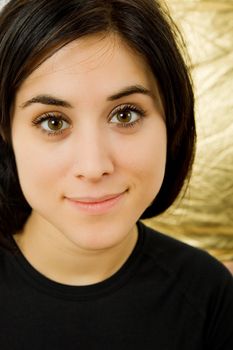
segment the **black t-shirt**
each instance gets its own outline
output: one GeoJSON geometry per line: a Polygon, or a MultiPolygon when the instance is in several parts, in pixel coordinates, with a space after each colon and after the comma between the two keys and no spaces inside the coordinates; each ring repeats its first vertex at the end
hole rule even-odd
{"type": "Polygon", "coordinates": [[[84,349],[135,350],[139,349],[174,350],[233,350],[233,278],[222,264],[204,252],[147,228],[142,223],[138,223],[139,233],[138,241],[132,254],[118,272],[103,282],[88,286],[68,286],[50,280],[35,270],[20,252],[16,256],[0,248],[0,350],[80,350],[84,349]]]}

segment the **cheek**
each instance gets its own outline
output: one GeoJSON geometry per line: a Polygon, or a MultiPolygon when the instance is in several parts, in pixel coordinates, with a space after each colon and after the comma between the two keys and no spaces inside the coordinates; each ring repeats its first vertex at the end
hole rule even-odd
{"type": "Polygon", "coordinates": [[[130,195],[131,200],[130,204],[132,209],[131,212],[136,212],[139,218],[146,208],[151,205],[151,204],[157,195],[161,187],[164,177],[166,161],[166,142],[157,143],[153,140],[150,144],[151,147],[144,147],[133,156],[128,164],[128,168],[125,165],[125,169],[127,168],[129,177],[130,190],[131,196],[130,195]]]}
{"type": "Polygon", "coordinates": [[[166,150],[164,146],[159,149],[149,150],[143,158],[141,156],[138,170],[138,175],[142,185],[144,191],[148,191],[156,194],[160,188],[164,177],[166,161],[166,150]]]}
{"type": "Polygon", "coordinates": [[[137,140],[137,142],[132,142],[131,147],[128,143],[125,148],[125,152],[121,152],[121,158],[119,162],[122,166],[122,170],[129,174],[134,181],[135,186],[139,189],[140,193],[151,193],[152,197],[156,195],[160,188],[164,177],[166,162],[167,144],[166,129],[162,122],[159,128],[157,125],[149,129],[147,133],[143,134],[143,137],[137,140]]]}
{"type": "Polygon", "coordinates": [[[30,201],[30,198],[36,195],[40,196],[41,193],[48,195],[50,190],[51,192],[54,184],[55,186],[56,181],[61,175],[63,170],[62,165],[62,158],[57,153],[51,152],[45,150],[34,141],[30,142],[29,137],[25,143],[23,139],[20,140],[15,138],[14,146],[13,144],[20,185],[27,200],[30,201]]]}

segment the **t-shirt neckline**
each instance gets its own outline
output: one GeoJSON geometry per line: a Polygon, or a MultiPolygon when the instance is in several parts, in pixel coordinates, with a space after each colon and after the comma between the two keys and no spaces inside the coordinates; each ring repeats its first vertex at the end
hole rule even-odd
{"type": "Polygon", "coordinates": [[[134,274],[134,272],[138,265],[142,254],[142,247],[144,244],[144,234],[143,225],[141,222],[137,222],[138,234],[138,238],[134,248],[125,263],[111,276],[103,281],[94,284],[83,286],[68,285],[60,283],[48,278],[33,267],[23,254],[15,241],[14,240],[14,245],[16,245],[15,261],[20,273],[25,279],[39,291],[48,294],[65,299],[74,300],[78,299],[81,300],[88,300],[91,298],[97,298],[110,293],[124,285],[134,274]]]}

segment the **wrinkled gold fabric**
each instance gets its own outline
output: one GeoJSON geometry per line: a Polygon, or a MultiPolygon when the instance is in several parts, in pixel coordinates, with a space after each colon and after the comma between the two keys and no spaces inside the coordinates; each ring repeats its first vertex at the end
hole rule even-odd
{"type": "Polygon", "coordinates": [[[147,221],[149,225],[197,247],[205,249],[222,261],[233,261],[233,96],[233,0],[208,1],[200,0],[193,1],[187,0],[166,0],[175,19],[185,36],[193,67],[193,74],[197,104],[196,109],[197,133],[198,133],[197,150],[193,174],[189,188],[183,199],[179,199],[172,208],[162,215],[147,221]]]}

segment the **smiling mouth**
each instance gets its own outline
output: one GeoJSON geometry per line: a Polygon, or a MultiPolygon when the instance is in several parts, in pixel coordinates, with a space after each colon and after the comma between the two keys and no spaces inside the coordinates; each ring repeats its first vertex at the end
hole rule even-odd
{"type": "Polygon", "coordinates": [[[125,195],[127,191],[125,191],[120,193],[107,195],[99,197],[66,197],[66,198],[71,205],[76,208],[82,211],[86,212],[90,214],[102,214],[107,212],[117,205],[123,198],[125,195]]]}
{"type": "Polygon", "coordinates": [[[116,198],[122,194],[123,192],[120,193],[107,195],[99,197],[69,197],[70,200],[77,202],[89,204],[101,203],[116,198]]]}

